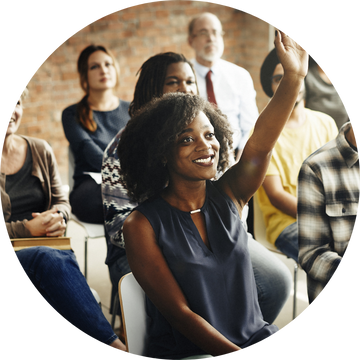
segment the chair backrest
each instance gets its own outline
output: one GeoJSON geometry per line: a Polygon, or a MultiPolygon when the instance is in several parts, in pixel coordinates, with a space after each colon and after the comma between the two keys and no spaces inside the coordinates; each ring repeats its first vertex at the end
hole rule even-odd
{"type": "Polygon", "coordinates": [[[69,145],[68,150],[68,177],[69,193],[70,193],[74,185],[74,181],[73,176],[75,169],[75,162],[74,155],[69,145]]]}
{"type": "Polygon", "coordinates": [[[144,355],[145,353],[147,341],[147,316],[145,306],[145,294],[143,290],[135,279],[132,273],[128,273],[120,279],[119,286],[119,295],[123,325],[124,329],[127,351],[132,354],[140,355],[144,355]]]}

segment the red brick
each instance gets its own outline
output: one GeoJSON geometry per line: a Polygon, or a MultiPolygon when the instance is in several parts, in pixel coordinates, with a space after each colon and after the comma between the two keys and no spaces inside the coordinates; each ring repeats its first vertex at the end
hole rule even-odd
{"type": "MultiPolygon", "coordinates": [[[[156,20],[157,25],[159,28],[163,28],[166,27],[166,30],[164,31],[171,33],[177,33],[178,31],[179,30],[171,26],[173,22],[173,20],[169,18],[161,18],[156,20]]],[[[178,23],[177,24],[178,26],[178,23]]]]}
{"type": "Polygon", "coordinates": [[[155,13],[156,17],[159,18],[169,17],[169,11],[167,10],[157,10],[155,13]]]}
{"type": "Polygon", "coordinates": [[[108,26],[109,30],[122,30],[124,28],[124,24],[121,22],[118,22],[114,23],[110,23],[108,26]]]}
{"type": "Polygon", "coordinates": [[[127,12],[123,11],[120,16],[120,20],[122,21],[126,21],[130,20],[135,19],[137,18],[137,14],[134,12],[127,12]]]}
{"type": "MultiPolygon", "coordinates": [[[[188,16],[191,16],[192,17],[200,13],[199,10],[200,9],[195,8],[191,8],[191,7],[189,8],[185,8],[185,9],[184,13],[188,16]]],[[[190,22],[190,19],[189,20],[190,22]]]]}
{"type": "Polygon", "coordinates": [[[78,74],[76,73],[63,73],[62,76],[62,80],[67,80],[78,79],[78,74]]]}
{"type": "Polygon", "coordinates": [[[161,45],[173,44],[170,39],[170,37],[165,35],[161,35],[163,36],[159,36],[155,39],[156,43],[156,44],[161,45]]]}
{"type": "Polygon", "coordinates": [[[154,26],[154,21],[150,20],[143,20],[142,22],[141,20],[139,24],[140,28],[150,28],[154,26]]]}
{"type": "Polygon", "coordinates": [[[151,28],[145,29],[147,28],[139,29],[138,29],[135,35],[140,37],[143,38],[154,38],[163,34],[165,30],[161,28],[157,28],[151,28]]]}
{"type": "Polygon", "coordinates": [[[246,67],[251,72],[257,92],[257,103],[260,111],[268,101],[261,88],[259,81],[259,68],[267,53],[268,41],[268,24],[250,15],[221,5],[197,1],[158,1],[129,8],[109,15],[82,29],[66,41],[42,64],[29,83],[30,96],[25,102],[23,119],[20,131],[30,135],[45,139],[52,144],[58,161],[62,179],[67,177],[67,150],[68,144],[61,125],[61,114],[64,108],[79,101],[85,95],[80,88],[76,65],[80,52],[91,43],[101,44],[113,51],[120,64],[121,69],[120,82],[116,95],[125,100],[132,100],[135,84],[137,80],[136,73],[144,61],[155,54],[165,51],[174,51],[183,53],[189,59],[194,57],[194,52],[187,43],[186,33],[188,23],[193,16],[205,11],[216,13],[222,21],[226,33],[224,58],[246,67]]]}
{"type": "Polygon", "coordinates": [[[33,135],[41,133],[42,128],[40,126],[32,125],[33,126],[28,126],[27,129],[27,133],[30,134],[35,134],[33,135]]]}

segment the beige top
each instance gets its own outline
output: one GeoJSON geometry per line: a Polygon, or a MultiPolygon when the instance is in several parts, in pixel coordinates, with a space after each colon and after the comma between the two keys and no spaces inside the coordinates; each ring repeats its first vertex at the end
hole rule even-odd
{"type": "MultiPolygon", "coordinates": [[[[55,156],[49,144],[45,140],[22,136],[28,143],[30,147],[33,161],[32,170],[32,175],[38,177],[41,184],[47,200],[47,206],[44,211],[48,210],[55,206],[62,212],[66,219],[68,219],[71,211],[71,208],[68,200],[63,191],[55,156]]],[[[9,196],[5,191],[6,175],[2,172],[0,175],[0,186],[2,207],[8,233],[10,238],[31,237],[30,231],[25,226],[27,220],[12,222],[8,222],[11,216],[11,204],[9,196]]]]}

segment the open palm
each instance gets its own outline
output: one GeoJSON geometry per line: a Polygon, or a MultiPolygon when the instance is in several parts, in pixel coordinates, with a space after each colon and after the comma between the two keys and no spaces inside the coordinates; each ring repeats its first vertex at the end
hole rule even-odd
{"type": "Polygon", "coordinates": [[[306,76],[308,68],[308,55],[306,51],[287,35],[280,31],[277,31],[277,35],[274,42],[276,49],[277,54],[280,61],[284,69],[284,72],[292,73],[299,76],[304,77],[306,76]]]}

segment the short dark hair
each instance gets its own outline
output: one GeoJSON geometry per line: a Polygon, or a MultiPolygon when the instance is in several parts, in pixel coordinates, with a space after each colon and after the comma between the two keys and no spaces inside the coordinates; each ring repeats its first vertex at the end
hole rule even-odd
{"type": "Polygon", "coordinates": [[[226,170],[229,164],[229,155],[232,148],[232,132],[225,115],[200,96],[180,93],[169,93],[153,100],[148,103],[130,119],[122,134],[117,151],[121,166],[121,181],[127,190],[130,197],[133,201],[140,202],[161,192],[169,180],[167,168],[163,163],[164,159],[170,152],[180,132],[193,121],[197,114],[201,111],[208,117],[215,131],[215,135],[220,144],[218,172],[226,170]]]}
{"type": "MultiPolygon", "coordinates": [[[[275,47],[267,56],[264,61],[261,67],[260,74],[260,78],[262,87],[264,91],[270,98],[273,97],[274,93],[272,89],[272,77],[275,69],[278,64],[281,63],[277,55],[275,47]]],[[[306,95],[306,88],[304,87],[302,95],[302,99],[305,99],[306,95]]],[[[297,106],[297,103],[301,101],[300,99],[296,104],[297,106]]]]}
{"type": "Polygon", "coordinates": [[[267,56],[264,61],[261,67],[260,74],[260,79],[262,87],[267,96],[271,98],[274,94],[272,88],[272,78],[275,68],[280,62],[276,53],[276,49],[274,48],[267,56]]]}
{"type": "Polygon", "coordinates": [[[184,55],[172,52],[168,52],[164,53],[160,53],[151,57],[146,61],[143,64],[136,74],[141,73],[135,87],[134,96],[129,108],[129,114],[131,118],[135,113],[139,109],[155,97],[160,97],[163,95],[163,91],[168,65],[175,63],[183,62],[189,64],[196,78],[195,72],[191,63],[186,59],[184,55]]]}

